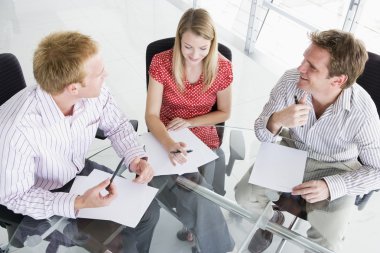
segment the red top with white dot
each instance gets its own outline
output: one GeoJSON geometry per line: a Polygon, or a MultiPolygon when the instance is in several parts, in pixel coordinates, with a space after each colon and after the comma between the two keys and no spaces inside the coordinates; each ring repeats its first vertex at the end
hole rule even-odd
{"type": "MultiPolygon", "coordinates": [[[[233,78],[231,62],[219,54],[218,65],[218,69],[216,77],[210,88],[205,93],[203,90],[204,85],[203,80],[203,73],[197,82],[191,84],[186,80],[184,81],[185,91],[181,92],[176,84],[175,79],[172,73],[172,64],[173,50],[171,49],[155,55],[152,60],[149,71],[150,76],[159,83],[163,85],[163,93],[162,104],[160,112],[160,118],[165,126],[172,120],[177,117],[187,119],[206,114],[210,112],[217,99],[217,92],[226,89],[232,82],[233,78]]],[[[216,149],[221,145],[215,127],[200,127],[190,128],[190,130],[208,146],[212,149],[216,149]]]]}

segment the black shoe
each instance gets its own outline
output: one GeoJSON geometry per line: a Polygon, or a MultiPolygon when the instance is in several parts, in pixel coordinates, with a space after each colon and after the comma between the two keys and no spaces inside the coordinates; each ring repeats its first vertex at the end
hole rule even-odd
{"type": "Polygon", "coordinates": [[[184,227],[179,231],[177,233],[177,235],[176,233],[178,239],[182,241],[186,241],[191,242],[194,240],[193,235],[191,231],[184,227]]]}
{"type": "MultiPolygon", "coordinates": [[[[269,247],[272,242],[273,238],[273,234],[270,232],[265,230],[259,229],[255,232],[255,233],[248,246],[248,248],[249,252],[254,253],[260,253],[264,251],[269,247]]],[[[274,222],[280,225],[282,225],[283,224],[285,219],[283,213],[275,209],[273,216],[269,221],[274,222]]]]}

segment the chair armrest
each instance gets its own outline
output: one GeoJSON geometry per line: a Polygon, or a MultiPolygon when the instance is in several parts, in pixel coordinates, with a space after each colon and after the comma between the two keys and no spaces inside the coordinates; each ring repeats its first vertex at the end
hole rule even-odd
{"type": "Polygon", "coordinates": [[[373,190],[368,193],[369,194],[365,194],[362,196],[356,196],[355,203],[355,204],[358,208],[359,211],[363,210],[367,203],[370,198],[374,192],[378,192],[380,189],[376,190],[373,190]]]}
{"type": "MultiPolygon", "coordinates": [[[[103,140],[107,138],[107,137],[104,132],[104,131],[98,128],[96,133],[95,138],[103,140]]],[[[132,125],[135,131],[137,131],[138,127],[138,120],[130,120],[130,122],[132,125]]]]}
{"type": "Polygon", "coordinates": [[[245,141],[243,135],[241,131],[233,130],[230,133],[230,155],[228,163],[226,169],[226,173],[229,177],[231,175],[232,169],[234,165],[235,160],[244,160],[245,158],[245,141]]]}

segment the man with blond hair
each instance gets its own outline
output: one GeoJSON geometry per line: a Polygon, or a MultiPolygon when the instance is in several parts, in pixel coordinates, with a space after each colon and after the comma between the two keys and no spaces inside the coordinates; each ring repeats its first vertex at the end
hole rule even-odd
{"type": "MultiPolygon", "coordinates": [[[[308,151],[309,157],[307,161],[303,183],[294,187],[291,194],[303,199],[311,227],[307,232],[308,238],[336,252],[341,249],[345,231],[353,209],[356,195],[365,194],[380,187],[380,122],[376,107],[369,94],[355,82],[363,71],[368,56],[364,45],[351,34],[337,29],[310,33],[311,44],[304,53],[304,58],[299,67],[285,72],[271,92],[269,100],[255,123],[255,132],[258,139],[264,142],[275,142],[278,134],[285,135],[287,144],[301,150],[308,151]],[[359,156],[361,164],[357,161],[359,156]]],[[[269,201],[267,196],[268,190],[249,184],[247,174],[238,184],[236,190],[237,201],[248,208],[255,209],[265,206],[269,201]]],[[[272,238],[268,231],[258,230],[250,244],[250,252],[261,252],[268,247],[272,238]]],[[[272,220],[279,223],[281,214],[276,210],[272,220]]]]}
{"type": "MultiPolygon", "coordinates": [[[[125,165],[139,176],[134,181],[140,183],[147,183],[153,178],[153,171],[147,160],[147,155],[137,140],[137,135],[129,121],[120,111],[108,89],[103,85],[106,73],[97,44],[88,36],[75,32],[58,32],[49,35],[42,40],[34,53],[33,66],[34,75],[39,85],[28,87],[19,92],[0,107],[0,203],[15,213],[30,216],[36,219],[44,219],[56,215],[72,218],[76,218],[77,211],[83,208],[94,208],[108,205],[117,195],[117,188],[111,183],[107,196],[100,194],[110,183],[109,179],[88,190],[82,195],[68,193],[74,178],[78,175],[88,175],[94,168],[111,171],[105,167],[84,159],[99,127],[111,141],[113,147],[119,156],[125,158],[125,165]]],[[[126,246],[129,252],[148,252],[154,228],[158,220],[160,210],[154,200],[135,229],[125,228],[122,234],[135,239],[131,246],[126,246]]]]}

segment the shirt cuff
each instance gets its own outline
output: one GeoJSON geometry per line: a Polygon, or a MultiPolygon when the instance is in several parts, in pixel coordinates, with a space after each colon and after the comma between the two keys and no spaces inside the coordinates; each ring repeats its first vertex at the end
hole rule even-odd
{"type": "Polygon", "coordinates": [[[74,208],[75,204],[75,200],[77,196],[77,194],[73,194],[61,192],[57,192],[53,201],[52,206],[53,214],[56,215],[71,218],[76,218],[76,216],[74,208]]]}
{"type": "Polygon", "coordinates": [[[270,142],[273,142],[271,143],[278,141],[279,138],[278,138],[283,129],[282,125],[281,127],[277,133],[275,134],[274,134],[270,131],[268,130],[267,126],[270,116],[268,117],[264,117],[263,120],[263,124],[264,124],[263,126],[265,133],[268,137],[269,140],[270,138],[270,142]]]}
{"type": "Polygon", "coordinates": [[[334,175],[326,177],[323,178],[325,181],[329,189],[330,195],[330,199],[331,201],[339,198],[346,195],[347,194],[347,190],[346,185],[341,175],[334,175]]]}
{"type": "Polygon", "coordinates": [[[147,154],[144,150],[143,146],[138,146],[136,147],[129,148],[127,153],[125,156],[125,162],[124,162],[127,167],[128,169],[130,165],[130,164],[136,157],[141,158],[149,159],[147,154]]]}

